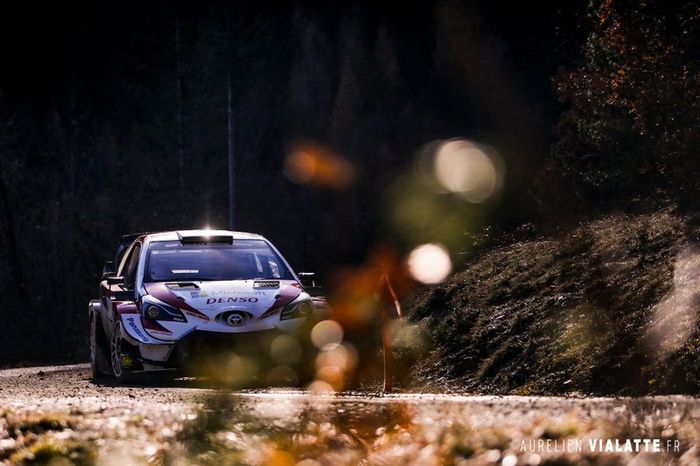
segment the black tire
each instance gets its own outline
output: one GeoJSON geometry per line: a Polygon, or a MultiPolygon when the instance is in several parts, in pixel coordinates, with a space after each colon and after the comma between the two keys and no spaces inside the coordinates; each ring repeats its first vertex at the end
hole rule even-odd
{"type": "Polygon", "coordinates": [[[127,373],[122,364],[122,354],[123,346],[122,325],[120,317],[116,315],[109,340],[110,362],[111,376],[118,382],[122,382],[126,380],[126,375],[127,373]]]}
{"type": "Polygon", "coordinates": [[[106,360],[104,352],[104,346],[105,340],[101,325],[98,321],[99,317],[95,312],[91,312],[90,317],[90,330],[89,343],[91,370],[91,375],[93,379],[97,379],[103,376],[106,371],[106,360]]]}

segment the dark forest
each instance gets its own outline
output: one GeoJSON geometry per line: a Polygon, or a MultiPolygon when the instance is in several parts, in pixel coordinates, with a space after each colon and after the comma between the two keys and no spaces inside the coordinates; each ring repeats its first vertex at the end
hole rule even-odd
{"type": "Polygon", "coordinates": [[[698,208],[697,145],[700,105],[698,65],[700,10],[693,2],[600,1],[543,3],[468,1],[408,2],[120,2],[104,0],[89,3],[5,4],[0,9],[0,325],[6,332],[0,344],[0,365],[22,362],[78,360],[85,357],[86,305],[96,292],[103,265],[121,234],[212,226],[261,233],[279,246],[297,271],[314,271],[330,284],[339,268],[363,263],[378,247],[391,248],[400,256],[419,243],[438,241],[448,246],[457,263],[477,251],[480,234],[514,231],[525,223],[548,229],[610,211],[646,211],[672,204],[690,212],[698,208]],[[415,195],[408,181],[431,142],[460,137],[490,146],[505,162],[505,182],[499,200],[479,206],[446,196],[412,206],[420,217],[415,223],[396,213],[398,203],[415,195]],[[297,176],[293,154],[312,154],[327,170],[311,177],[297,176]],[[229,150],[234,157],[233,223],[229,222],[229,150]]]}

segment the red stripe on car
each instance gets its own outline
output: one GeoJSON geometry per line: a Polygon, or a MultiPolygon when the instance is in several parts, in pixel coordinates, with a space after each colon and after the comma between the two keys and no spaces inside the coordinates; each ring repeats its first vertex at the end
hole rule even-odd
{"type": "Polygon", "coordinates": [[[258,318],[262,319],[281,311],[284,307],[290,303],[300,295],[302,291],[292,285],[288,285],[281,288],[279,293],[275,296],[275,300],[268,310],[267,310],[258,318]]]}
{"type": "Polygon", "coordinates": [[[168,288],[165,284],[159,283],[150,283],[144,285],[148,294],[158,299],[163,302],[172,306],[195,314],[203,319],[209,320],[210,317],[189,305],[183,298],[179,297],[168,288]]]}

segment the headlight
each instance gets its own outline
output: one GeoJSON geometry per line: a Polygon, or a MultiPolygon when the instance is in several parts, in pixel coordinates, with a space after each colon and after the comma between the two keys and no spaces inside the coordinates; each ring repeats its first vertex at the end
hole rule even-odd
{"type": "Polygon", "coordinates": [[[280,321],[295,319],[306,318],[311,316],[314,312],[314,306],[310,300],[306,300],[299,302],[290,304],[281,311],[280,316],[280,321]]]}
{"type": "Polygon", "coordinates": [[[155,305],[148,305],[146,309],[146,316],[152,319],[157,319],[161,312],[160,308],[155,305]]]}
{"type": "Polygon", "coordinates": [[[155,303],[153,298],[147,297],[142,300],[142,314],[145,319],[163,321],[186,322],[186,319],[180,310],[172,306],[159,302],[155,303]]]}

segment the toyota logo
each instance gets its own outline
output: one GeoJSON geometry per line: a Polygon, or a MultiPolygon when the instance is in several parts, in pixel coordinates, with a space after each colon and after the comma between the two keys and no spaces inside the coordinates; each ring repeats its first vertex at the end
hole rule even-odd
{"type": "Polygon", "coordinates": [[[228,321],[226,322],[231,326],[237,327],[243,324],[244,320],[244,318],[241,314],[236,313],[229,315],[226,320],[228,321]]]}

